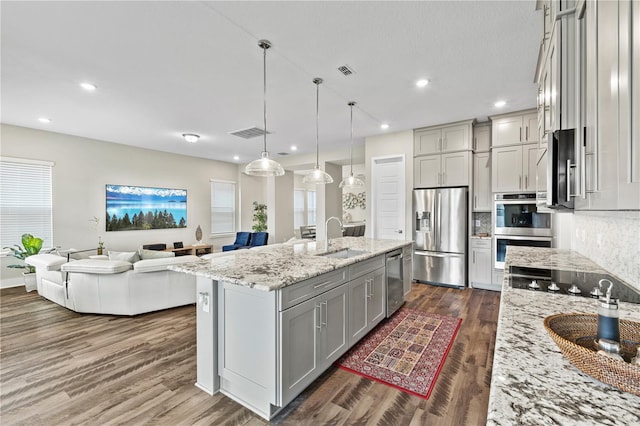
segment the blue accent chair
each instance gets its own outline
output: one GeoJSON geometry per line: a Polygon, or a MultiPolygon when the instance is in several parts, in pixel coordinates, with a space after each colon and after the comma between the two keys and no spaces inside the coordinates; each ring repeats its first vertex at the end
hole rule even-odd
{"type": "Polygon", "coordinates": [[[251,232],[237,232],[235,242],[231,245],[225,245],[221,248],[223,252],[236,250],[239,248],[243,248],[249,246],[250,236],[251,238],[251,232]]]}
{"type": "Polygon", "coordinates": [[[262,246],[267,244],[268,238],[268,233],[266,232],[256,232],[251,234],[251,236],[249,246],[251,247],[262,246]]]}

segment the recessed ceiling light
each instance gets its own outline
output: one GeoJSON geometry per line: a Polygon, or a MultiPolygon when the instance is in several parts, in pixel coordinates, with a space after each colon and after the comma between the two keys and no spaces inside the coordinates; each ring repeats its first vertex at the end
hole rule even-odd
{"type": "Polygon", "coordinates": [[[234,155],[233,158],[236,162],[237,161],[241,158],[237,155],[234,155]]]}
{"type": "Polygon", "coordinates": [[[422,88],[428,85],[429,83],[430,82],[426,79],[421,79],[416,82],[416,86],[420,88],[422,88]]]}
{"type": "Polygon", "coordinates": [[[297,149],[298,149],[296,145],[293,145],[290,147],[291,151],[297,151],[297,149]]]}
{"type": "Polygon", "coordinates": [[[194,143],[198,141],[200,137],[199,135],[195,134],[184,133],[182,135],[185,140],[186,141],[190,143],[194,143]]]}
{"type": "Polygon", "coordinates": [[[39,117],[41,118],[38,118],[38,122],[39,121],[43,123],[50,123],[53,121],[49,118],[43,117],[39,117]]]}
{"type": "Polygon", "coordinates": [[[381,124],[380,128],[384,130],[385,130],[389,128],[389,125],[385,123],[386,124],[381,124]]]}
{"type": "Polygon", "coordinates": [[[84,89],[88,91],[95,91],[97,88],[97,86],[91,83],[85,82],[79,84],[84,89]]]}
{"type": "Polygon", "coordinates": [[[504,107],[506,105],[506,101],[503,100],[495,102],[494,106],[500,108],[500,107],[504,107]]]}

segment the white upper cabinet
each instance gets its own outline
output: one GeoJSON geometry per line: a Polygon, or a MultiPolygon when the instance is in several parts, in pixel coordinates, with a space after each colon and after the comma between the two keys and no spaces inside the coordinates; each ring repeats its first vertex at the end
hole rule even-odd
{"type": "Polygon", "coordinates": [[[414,132],[414,156],[435,154],[456,151],[471,150],[471,136],[473,119],[467,121],[447,125],[416,129],[414,132]]]}
{"type": "Polygon", "coordinates": [[[473,155],[473,195],[472,208],[474,212],[490,212],[492,208],[491,171],[491,156],[489,152],[480,152],[473,155]]]}
{"type": "Polygon", "coordinates": [[[415,157],[414,162],[414,188],[423,188],[443,186],[466,186],[470,185],[471,170],[471,151],[462,151],[458,152],[415,157]]]}
{"type": "Polygon", "coordinates": [[[537,143],[522,145],[515,145],[504,147],[494,148],[492,151],[492,186],[493,192],[536,192],[537,187],[539,188],[546,184],[546,167],[542,167],[545,173],[538,173],[539,148],[537,143]]]}
{"type": "Polygon", "coordinates": [[[492,147],[513,145],[538,142],[539,141],[538,128],[538,116],[535,110],[492,117],[492,147]]]}
{"type": "Polygon", "coordinates": [[[488,122],[487,124],[483,124],[474,126],[473,130],[474,134],[473,143],[473,150],[476,152],[485,152],[490,150],[491,144],[491,126],[488,122]]]}

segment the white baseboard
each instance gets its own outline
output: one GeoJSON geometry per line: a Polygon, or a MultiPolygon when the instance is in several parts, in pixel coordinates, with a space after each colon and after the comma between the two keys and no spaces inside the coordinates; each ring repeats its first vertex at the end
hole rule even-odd
{"type": "Polygon", "coordinates": [[[9,288],[13,287],[24,286],[24,278],[20,277],[14,277],[16,278],[11,278],[0,280],[0,288],[9,288]]]}

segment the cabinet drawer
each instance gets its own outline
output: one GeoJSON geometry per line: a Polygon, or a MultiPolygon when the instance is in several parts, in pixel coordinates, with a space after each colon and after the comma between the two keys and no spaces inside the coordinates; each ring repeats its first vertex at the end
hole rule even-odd
{"type": "Polygon", "coordinates": [[[491,248],[491,240],[489,239],[482,239],[472,238],[471,241],[471,247],[473,248],[482,249],[486,249],[490,250],[491,248]]]}
{"type": "Polygon", "coordinates": [[[347,268],[342,268],[335,271],[329,272],[309,279],[286,287],[280,290],[279,289],[278,308],[281,311],[287,309],[304,301],[346,282],[348,278],[347,272],[347,268]]]}
{"type": "Polygon", "coordinates": [[[365,274],[373,271],[381,267],[385,266],[385,255],[381,255],[364,261],[362,261],[349,266],[349,279],[353,279],[361,276],[365,274]]]}

